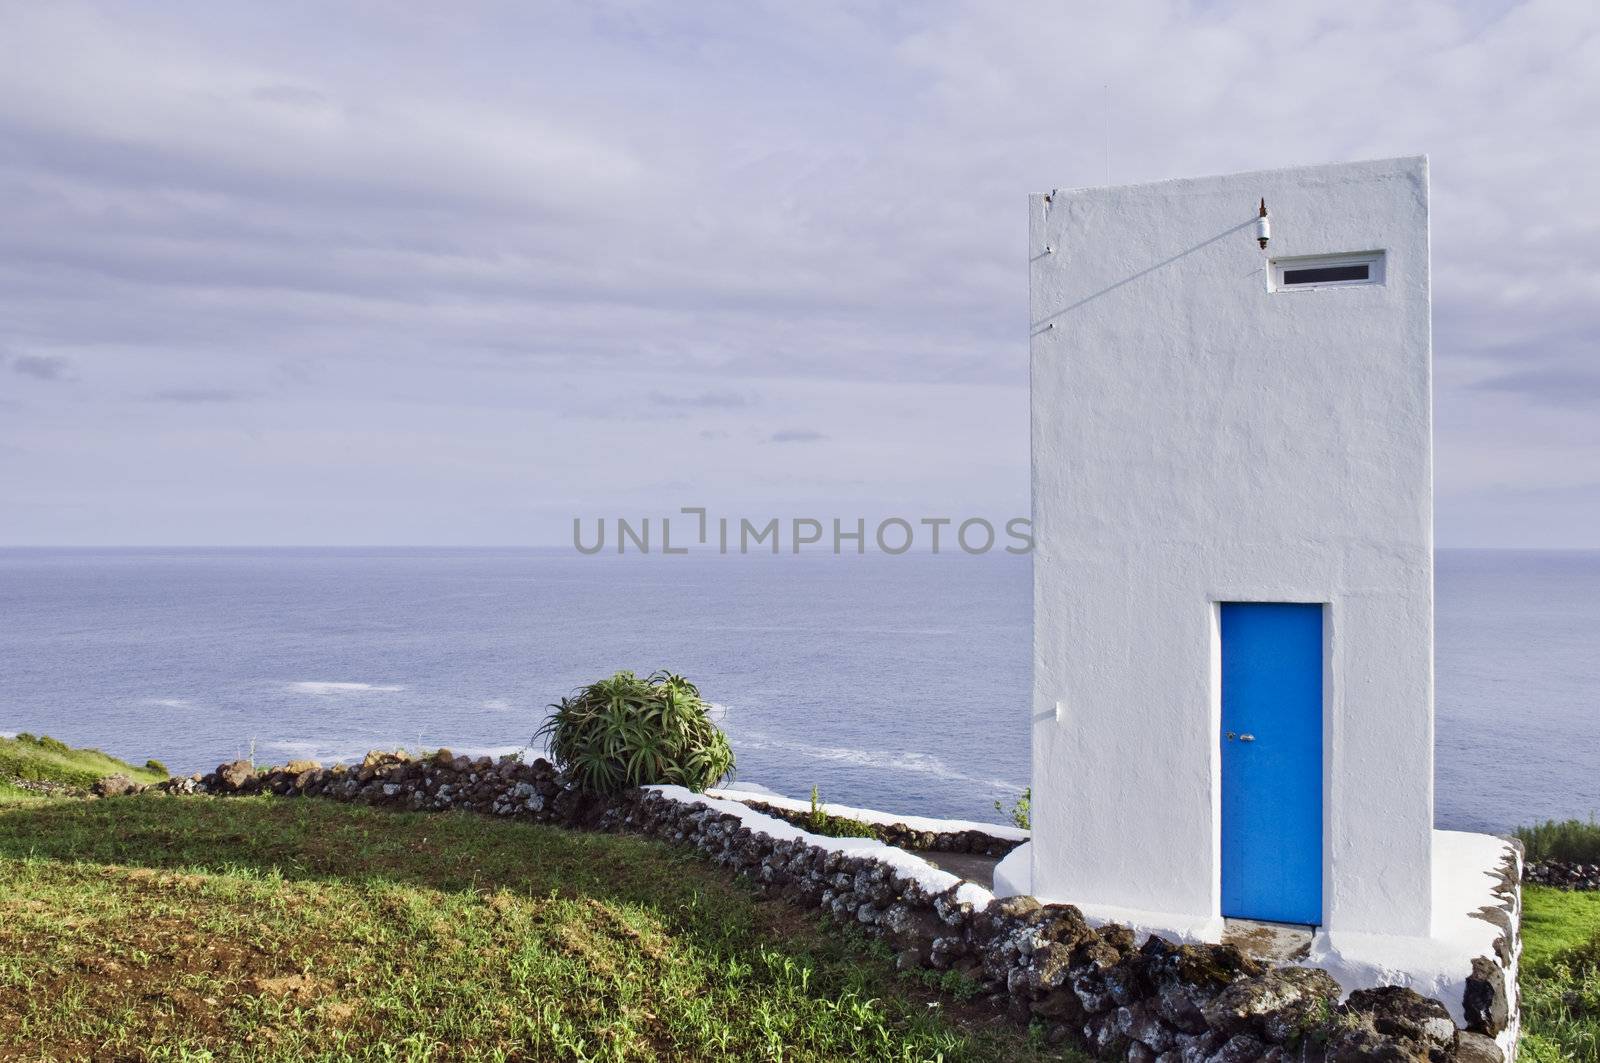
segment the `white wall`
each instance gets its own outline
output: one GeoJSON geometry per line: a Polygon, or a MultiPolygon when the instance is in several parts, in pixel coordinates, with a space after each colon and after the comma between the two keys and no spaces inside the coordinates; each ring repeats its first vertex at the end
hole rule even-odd
{"type": "Polygon", "coordinates": [[[1432,460],[1427,162],[1411,158],[1054,193],[1031,198],[1033,516],[1035,536],[1034,892],[1094,909],[1138,909],[1152,925],[1213,925],[1220,910],[1217,601],[1326,601],[1325,925],[1331,929],[1425,935],[1429,929],[1432,804],[1432,460]],[[1266,264],[1273,257],[1386,250],[1385,284],[1271,293],[1266,264]],[[1264,253],[1253,236],[1257,202],[1266,197],[1274,234],[1264,253]]]}

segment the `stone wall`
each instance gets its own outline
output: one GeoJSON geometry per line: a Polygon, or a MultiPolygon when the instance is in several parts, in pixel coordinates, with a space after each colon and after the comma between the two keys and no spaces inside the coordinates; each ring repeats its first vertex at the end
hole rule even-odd
{"type": "Polygon", "coordinates": [[[1521,883],[1525,875],[1521,842],[1512,841],[1507,848],[1505,862],[1498,868],[1498,880],[1492,888],[1494,903],[1479,908],[1473,915],[1498,929],[1488,952],[1473,959],[1463,994],[1463,1010],[1466,1029],[1496,1038],[1504,1053],[1514,1055],[1519,1029],[1520,996],[1517,975],[1521,951],[1521,883]]]}
{"type": "Polygon", "coordinates": [[[1100,1058],[1168,1063],[1363,1060],[1498,1061],[1504,1057],[1491,1036],[1456,1028],[1442,1004],[1396,986],[1357,991],[1342,1002],[1338,984],[1321,969],[1267,967],[1230,945],[1176,944],[1155,936],[1140,943],[1125,925],[1090,926],[1077,908],[1020,897],[1000,899],[910,857],[895,862],[838,848],[838,841],[811,835],[733,802],[701,798],[675,788],[635,790],[604,800],[567,787],[547,762],[457,757],[444,750],[422,759],[399,753],[370,753],[360,765],[324,767],[304,760],[258,772],[246,761],[221,766],[208,776],[171,780],[151,789],[174,793],[307,795],[407,810],[458,809],[572,827],[637,833],[695,849],[714,863],[747,877],[758,890],[799,906],[820,909],[892,944],[900,966],[959,972],[982,986],[995,1004],[1019,1020],[1040,1022],[1052,1043],[1071,1044],[1100,1058]]]}
{"type": "Polygon", "coordinates": [[[1524,872],[1525,881],[1536,884],[1569,890],[1595,891],[1600,889],[1600,864],[1587,864],[1550,860],[1529,862],[1524,872]]]}

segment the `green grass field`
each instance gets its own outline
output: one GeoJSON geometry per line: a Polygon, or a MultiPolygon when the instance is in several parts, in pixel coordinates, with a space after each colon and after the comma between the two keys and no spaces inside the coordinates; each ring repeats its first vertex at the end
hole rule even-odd
{"type": "MultiPolygon", "coordinates": [[[[893,973],[887,949],[754,892],[685,852],[646,839],[578,833],[463,814],[401,814],[310,800],[139,797],[100,801],[42,797],[5,788],[7,776],[83,787],[112,771],[150,782],[161,776],[97,753],[21,736],[0,742],[0,1060],[648,1060],[701,1059],[1046,1060],[1038,1036],[967,1000],[975,986],[947,976],[938,990],[927,979],[893,973]]],[[[1524,892],[1524,1061],[1600,1063],[1600,895],[1529,886],[1524,892]]]]}
{"type": "Polygon", "coordinates": [[[0,1059],[299,1060],[1046,1059],[1033,1034],[984,1008],[892,972],[887,952],[752,891],[685,852],[639,838],[585,834],[464,814],[401,814],[311,800],[142,797],[105,800],[0,800],[0,1059]]]}
{"type": "Polygon", "coordinates": [[[1562,891],[1540,886],[1525,886],[1524,894],[1522,974],[1524,1037],[1521,1059],[1539,1063],[1572,1060],[1581,1063],[1600,1063],[1600,893],[1562,891]]]}

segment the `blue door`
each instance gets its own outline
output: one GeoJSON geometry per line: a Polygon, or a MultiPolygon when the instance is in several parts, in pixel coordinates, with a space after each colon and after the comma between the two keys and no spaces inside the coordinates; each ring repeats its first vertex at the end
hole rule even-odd
{"type": "Polygon", "coordinates": [[[1222,828],[1221,860],[1222,914],[1226,916],[1304,924],[1322,923],[1323,607],[1315,604],[1261,603],[1225,603],[1221,605],[1222,828]]]}

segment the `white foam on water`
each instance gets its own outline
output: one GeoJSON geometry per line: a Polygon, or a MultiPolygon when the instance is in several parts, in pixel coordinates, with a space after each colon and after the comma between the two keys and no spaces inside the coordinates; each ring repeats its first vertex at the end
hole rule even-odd
{"type": "Polygon", "coordinates": [[[391,684],[376,684],[361,682],[329,681],[299,681],[286,684],[284,689],[290,692],[321,696],[335,696],[345,694],[401,692],[407,688],[403,685],[391,684]]]}
{"type": "MultiPolygon", "coordinates": [[[[785,796],[780,792],[760,784],[741,780],[735,786],[728,788],[728,792],[736,791],[765,798],[766,797],[781,798],[785,796]]],[[[724,792],[719,788],[711,788],[720,792],[724,792]]]]}
{"type": "Polygon", "coordinates": [[[803,758],[875,769],[924,774],[986,787],[993,791],[1020,794],[1023,787],[1004,780],[980,778],[954,769],[937,756],[917,751],[890,751],[843,747],[816,746],[763,736],[732,735],[736,752],[743,748],[776,750],[793,753],[803,758]]]}
{"type": "Polygon", "coordinates": [[[449,747],[452,753],[459,756],[466,756],[474,759],[481,756],[488,756],[494,759],[513,754],[525,761],[529,760],[529,747],[520,744],[514,745],[449,747]]]}
{"type": "Polygon", "coordinates": [[[481,707],[488,710],[501,711],[509,710],[512,706],[508,699],[501,698],[492,698],[481,701],[481,707]]]}
{"type": "Polygon", "coordinates": [[[144,706],[175,709],[183,709],[193,707],[193,700],[185,698],[158,698],[152,697],[139,700],[139,704],[144,706]]]}
{"type": "Polygon", "coordinates": [[[339,747],[315,742],[277,741],[267,741],[259,744],[257,753],[271,753],[267,760],[315,760],[326,764],[355,762],[363,759],[368,751],[364,748],[350,747],[339,747]]]}

